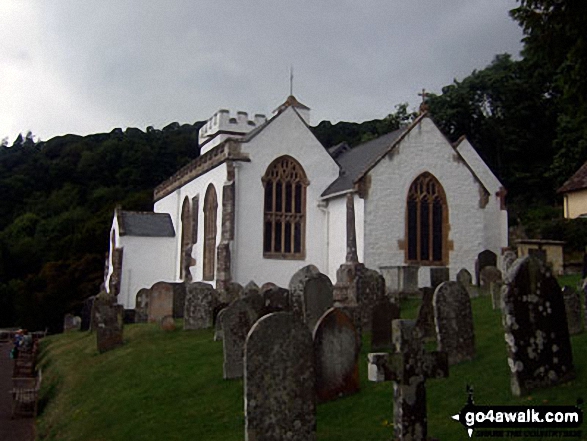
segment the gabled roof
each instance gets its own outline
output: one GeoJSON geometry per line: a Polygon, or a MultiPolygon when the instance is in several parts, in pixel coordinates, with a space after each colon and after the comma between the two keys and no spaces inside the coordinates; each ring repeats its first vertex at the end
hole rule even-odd
{"type": "Polygon", "coordinates": [[[118,221],[120,236],[166,237],[175,237],[175,232],[169,213],[140,212],[126,211],[118,211],[118,221]]]}
{"type": "Polygon", "coordinates": [[[364,143],[349,150],[340,152],[338,156],[333,156],[336,161],[341,167],[341,171],[339,177],[322,193],[321,197],[326,197],[352,190],[355,182],[373,166],[388,151],[397,143],[410,128],[410,127],[399,129],[364,143]]]}
{"type": "Polygon", "coordinates": [[[557,191],[557,193],[564,193],[568,192],[575,191],[587,188],[587,162],[585,162],[574,175],[569,178],[557,191]]]}

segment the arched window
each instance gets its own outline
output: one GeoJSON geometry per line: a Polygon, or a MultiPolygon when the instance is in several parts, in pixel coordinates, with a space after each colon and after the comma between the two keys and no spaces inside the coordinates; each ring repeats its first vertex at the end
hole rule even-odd
{"type": "Polygon", "coordinates": [[[204,213],[204,241],[203,264],[203,280],[213,280],[215,271],[216,238],[217,230],[217,210],[218,206],[216,190],[212,184],[210,184],[207,189],[204,200],[204,205],[203,209],[204,213]]]}
{"type": "Polygon", "coordinates": [[[181,257],[180,261],[181,275],[181,279],[189,281],[191,280],[189,268],[191,263],[191,254],[193,242],[192,239],[192,220],[190,202],[189,198],[185,197],[183,202],[181,214],[181,257]]]}
{"type": "Polygon", "coordinates": [[[425,172],[416,178],[410,187],[407,199],[407,262],[428,265],[439,265],[447,263],[448,251],[447,247],[448,219],[448,208],[444,191],[440,183],[432,174],[425,172]]]}
{"type": "Polygon", "coordinates": [[[282,156],[271,163],[262,179],[264,190],[264,230],[263,249],[265,257],[274,258],[304,259],[305,255],[306,190],[309,183],[302,167],[296,160],[289,156],[282,156]]]}

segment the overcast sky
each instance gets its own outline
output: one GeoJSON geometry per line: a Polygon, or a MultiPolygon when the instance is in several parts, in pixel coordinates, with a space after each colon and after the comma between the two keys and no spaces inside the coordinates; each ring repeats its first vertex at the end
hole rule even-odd
{"type": "Polygon", "coordinates": [[[85,134],[110,131],[116,127],[161,128],[171,122],[190,123],[208,118],[220,108],[270,114],[289,95],[289,69],[294,68],[293,91],[297,98],[312,109],[312,125],[322,120],[359,122],[386,116],[399,103],[407,101],[412,109],[418,106],[421,88],[440,94],[441,87],[485,67],[497,53],[520,54],[522,31],[509,17],[507,12],[517,5],[515,0],[367,0],[363,1],[189,0],[0,0],[0,139],[8,137],[11,144],[18,133],[30,131],[43,140],[66,133],[85,134]]]}

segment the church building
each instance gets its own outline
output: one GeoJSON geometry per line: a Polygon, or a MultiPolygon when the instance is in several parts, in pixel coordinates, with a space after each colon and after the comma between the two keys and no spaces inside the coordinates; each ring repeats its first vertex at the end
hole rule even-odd
{"type": "Polygon", "coordinates": [[[217,111],[199,131],[200,156],[178,171],[154,190],[154,213],[116,211],[113,220],[105,286],[125,308],[134,308],[137,291],[158,282],[203,281],[222,289],[231,281],[244,285],[253,280],[259,285],[268,282],[287,287],[291,276],[302,267],[312,263],[336,282],[336,269],[345,262],[347,227],[347,195],[353,195],[358,260],[385,275],[393,268],[415,267],[419,286],[430,286],[430,267],[449,267],[451,280],[462,267],[474,274],[478,253],[489,250],[499,256],[507,244],[507,213],[504,202],[505,189],[465,138],[452,145],[424,112],[409,125],[353,148],[342,146],[325,149],[310,131],[310,109],[290,95],[270,119],[258,114],[251,119],[245,111],[232,115],[226,110],[217,111]]]}

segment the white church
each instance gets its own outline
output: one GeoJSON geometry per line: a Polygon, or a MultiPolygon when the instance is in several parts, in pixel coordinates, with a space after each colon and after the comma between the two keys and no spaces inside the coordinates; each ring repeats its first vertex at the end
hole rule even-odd
{"type": "Polygon", "coordinates": [[[105,284],[107,290],[118,295],[118,303],[133,309],[137,292],[158,282],[204,281],[222,289],[227,283],[270,282],[286,287],[295,271],[312,263],[336,282],[336,272],[346,257],[346,198],[351,193],[354,203],[358,260],[369,268],[379,270],[409,266],[417,268],[418,286],[430,286],[430,267],[448,267],[452,280],[462,267],[474,274],[477,255],[487,249],[499,256],[508,245],[508,223],[504,187],[465,138],[452,145],[424,112],[409,125],[351,149],[341,146],[325,149],[310,131],[310,109],[290,95],[270,119],[258,114],[251,119],[245,111],[231,115],[227,109],[216,112],[199,131],[200,156],[154,189],[154,212],[133,212],[116,209],[113,219],[105,284]]]}

